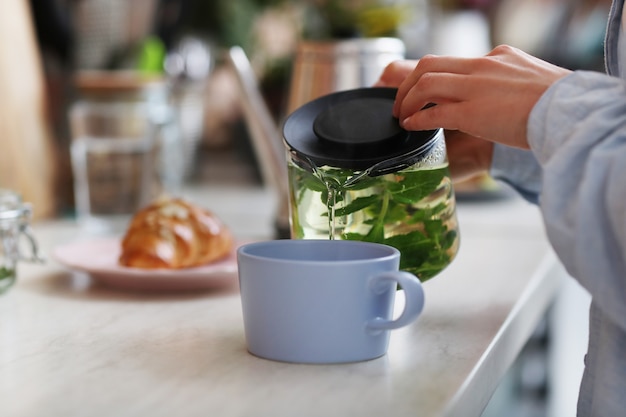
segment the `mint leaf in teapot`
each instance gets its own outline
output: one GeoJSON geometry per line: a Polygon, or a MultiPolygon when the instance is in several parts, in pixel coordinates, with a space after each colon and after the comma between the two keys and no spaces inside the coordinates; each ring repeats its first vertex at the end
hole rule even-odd
{"type": "Polygon", "coordinates": [[[298,179],[292,183],[292,194],[296,196],[292,216],[294,238],[324,238],[367,241],[387,244],[401,251],[401,269],[414,273],[424,281],[434,276],[447,266],[456,252],[457,238],[453,196],[447,166],[434,169],[410,169],[378,176],[369,176],[362,172],[324,167],[312,172],[290,164],[290,176],[298,179]]]}

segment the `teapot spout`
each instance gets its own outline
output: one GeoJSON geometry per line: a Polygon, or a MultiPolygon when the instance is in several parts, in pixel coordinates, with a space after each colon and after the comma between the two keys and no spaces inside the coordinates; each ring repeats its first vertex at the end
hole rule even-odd
{"type": "Polygon", "coordinates": [[[289,238],[289,206],[286,156],[281,134],[261,94],[257,79],[249,60],[242,48],[236,45],[228,50],[227,60],[235,73],[241,92],[240,96],[242,106],[252,141],[253,148],[259,164],[264,183],[275,190],[278,200],[277,212],[275,224],[276,233],[278,238],[289,238]]]}

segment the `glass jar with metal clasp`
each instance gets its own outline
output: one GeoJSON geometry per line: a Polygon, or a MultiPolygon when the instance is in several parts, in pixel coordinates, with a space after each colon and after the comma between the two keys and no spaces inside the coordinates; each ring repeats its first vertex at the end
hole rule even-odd
{"type": "Polygon", "coordinates": [[[38,245],[30,229],[30,221],[32,214],[32,208],[30,204],[23,202],[21,196],[17,193],[13,191],[5,189],[0,189],[0,295],[12,287],[16,280],[17,270],[17,265],[19,261],[40,263],[44,260],[40,257],[38,245]],[[24,238],[30,253],[27,255],[23,254],[20,243],[24,238]]]}

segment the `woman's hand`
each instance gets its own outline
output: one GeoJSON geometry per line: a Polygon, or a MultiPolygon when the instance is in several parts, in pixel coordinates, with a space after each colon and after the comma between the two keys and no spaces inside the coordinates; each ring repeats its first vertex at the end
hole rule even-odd
{"type": "MultiPolygon", "coordinates": [[[[446,131],[445,133],[448,158],[450,162],[450,169],[452,178],[456,182],[462,181],[470,178],[476,175],[486,173],[490,167],[493,151],[493,143],[482,139],[476,138],[458,131],[446,131]]],[[[397,87],[410,75],[419,61],[405,60],[403,61],[396,61],[388,65],[384,70],[380,78],[375,85],[378,87],[397,87]]]]}
{"type": "Polygon", "coordinates": [[[446,145],[450,171],[451,176],[454,182],[460,182],[471,178],[477,175],[488,173],[492,160],[494,144],[495,143],[471,136],[460,131],[446,130],[445,135],[446,145]]]}
{"type": "Polygon", "coordinates": [[[548,87],[571,72],[531,56],[511,46],[499,46],[484,57],[474,58],[441,57],[428,55],[415,62],[396,63],[383,73],[378,85],[393,85],[412,64],[414,68],[399,85],[393,114],[399,118],[401,125],[408,130],[423,130],[439,128],[462,131],[472,136],[521,148],[528,148],[526,127],[530,111],[548,87]],[[424,108],[433,103],[437,105],[424,108]]]}

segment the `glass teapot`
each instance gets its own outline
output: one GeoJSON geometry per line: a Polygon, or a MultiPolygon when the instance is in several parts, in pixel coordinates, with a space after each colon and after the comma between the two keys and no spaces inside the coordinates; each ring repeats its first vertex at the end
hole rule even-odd
{"type": "Polygon", "coordinates": [[[423,281],[430,279],[452,262],[459,248],[459,236],[455,198],[449,171],[443,129],[410,132],[402,129],[391,113],[397,89],[387,88],[361,88],[326,95],[303,105],[286,118],[283,128],[284,141],[287,148],[291,237],[295,239],[338,239],[372,241],[396,247],[401,253],[400,268],[415,274],[423,281]]]}

